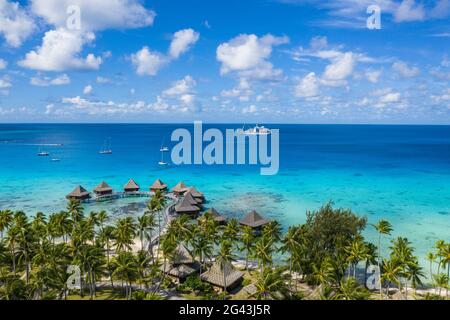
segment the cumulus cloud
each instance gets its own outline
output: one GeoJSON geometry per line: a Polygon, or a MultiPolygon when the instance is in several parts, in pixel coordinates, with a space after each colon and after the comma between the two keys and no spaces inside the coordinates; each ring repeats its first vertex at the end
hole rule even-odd
{"type": "Polygon", "coordinates": [[[11,87],[12,87],[11,81],[9,77],[9,76],[6,75],[1,78],[0,79],[0,89],[7,89],[11,87]]]}
{"type": "Polygon", "coordinates": [[[217,48],[216,55],[218,61],[221,62],[221,74],[224,75],[232,72],[236,72],[242,77],[261,79],[274,79],[279,77],[282,73],[282,69],[274,69],[274,66],[269,62],[274,46],[278,46],[289,42],[289,38],[285,36],[283,37],[276,37],[270,34],[260,37],[253,34],[242,34],[230,40],[229,42],[223,43],[217,48]]]}
{"type": "Polygon", "coordinates": [[[0,0],[0,33],[4,38],[6,42],[9,46],[17,48],[32,34],[35,29],[35,25],[34,20],[29,12],[26,11],[18,2],[14,2],[5,0],[0,0]]]}
{"type": "Polygon", "coordinates": [[[404,62],[400,61],[396,62],[392,65],[392,69],[403,77],[406,78],[412,78],[417,76],[421,73],[420,72],[419,68],[413,66],[413,67],[408,66],[408,64],[404,62]]]}
{"type": "Polygon", "coordinates": [[[382,73],[382,71],[380,70],[367,70],[364,74],[364,75],[369,82],[374,83],[378,83],[378,81],[382,73]]]}
{"type": "Polygon", "coordinates": [[[394,18],[396,22],[420,21],[423,21],[425,18],[425,10],[423,4],[416,4],[415,0],[403,0],[397,8],[394,14],[394,18]]]}
{"type": "Polygon", "coordinates": [[[181,55],[187,51],[198,41],[200,36],[198,32],[196,32],[192,29],[185,29],[179,31],[174,34],[169,50],[169,56],[174,59],[177,59],[181,55]]]}
{"type": "Polygon", "coordinates": [[[250,105],[250,106],[243,108],[242,113],[247,114],[254,114],[258,112],[258,108],[254,105],[250,105]]]}
{"type": "Polygon", "coordinates": [[[84,95],[88,95],[92,94],[93,90],[93,89],[92,85],[88,85],[84,87],[83,92],[84,95]]]}
{"type": "Polygon", "coordinates": [[[70,31],[60,27],[59,29],[47,31],[44,36],[41,46],[40,46],[26,54],[25,58],[18,62],[20,66],[31,69],[45,71],[61,71],[73,69],[84,70],[97,70],[102,62],[102,57],[97,57],[90,53],[85,58],[80,57],[83,45],[95,41],[95,36],[92,32],[86,33],[82,33],[74,31],[70,31]]]}
{"type": "Polygon", "coordinates": [[[80,26],[82,31],[98,31],[108,29],[123,29],[143,27],[152,25],[156,14],[154,11],[146,9],[139,0],[39,0],[31,0],[31,7],[33,12],[44,19],[50,24],[57,27],[66,27],[68,16],[67,9],[71,6],[76,6],[80,8],[81,16],[81,24],[80,26]]]}
{"type": "Polygon", "coordinates": [[[136,73],[139,75],[148,75],[152,76],[156,75],[163,66],[169,62],[164,56],[157,52],[151,50],[146,46],[139,51],[131,56],[131,60],[136,69],[136,73]]]}
{"type": "Polygon", "coordinates": [[[155,76],[161,68],[168,64],[173,60],[178,59],[181,55],[189,50],[198,40],[200,35],[192,29],[185,29],[179,31],[174,34],[167,54],[163,54],[159,52],[150,50],[148,46],[144,46],[141,50],[131,55],[131,61],[135,68],[138,75],[144,75],[155,76]]]}
{"type": "Polygon", "coordinates": [[[295,95],[298,97],[305,98],[309,98],[317,96],[319,93],[319,85],[318,80],[315,73],[311,72],[303,78],[302,78],[298,84],[295,88],[295,95]]]}
{"type": "Polygon", "coordinates": [[[37,76],[30,79],[30,84],[36,86],[44,87],[53,86],[57,86],[70,84],[71,80],[67,74],[63,74],[54,78],[37,76]]]}
{"type": "Polygon", "coordinates": [[[172,98],[177,99],[181,103],[182,107],[193,107],[195,103],[195,88],[197,84],[195,80],[189,75],[187,75],[182,79],[174,82],[171,87],[164,91],[163,92],[163,96],[172,98]]]}
{"type": "Polygon", "coordinates": [[[0,70],[2,70],[6,68],[8,64],[6,60],[5,62],[5,60],[0,58],[0,70]]]}

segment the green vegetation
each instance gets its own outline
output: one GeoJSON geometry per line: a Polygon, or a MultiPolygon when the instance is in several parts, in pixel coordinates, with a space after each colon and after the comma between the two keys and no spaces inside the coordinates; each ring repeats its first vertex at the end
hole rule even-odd
{"type": "Polygon", "coordinates": [[[234,219],[220,227],[208,213],[195,221],[186,216],[173,219],[164,231],[162,220],[167,198],[159,192],[152,197],[144,214],[136,219],[130,217],[113,220],[104,212],[85,214],[79,202],[69,201],[66,210],[46,216],[40,212],[30,219],[24,212],[0,211],[0,299],[10,300],[31,299],[99,299],[159,300],[174,295],[182,298],[195,299],[328,299],[351,300],[389,298],[395,293],[400,293],[402,298],[445,299],[449,294],[450,258],[450,243],[438,241],[434,250],[427,255],[429,270],[425,271],[420,267],[410,242],[405,238],[392,239],[389,248],[381,248],[382,238],[390,236],[393,227],[385,220],[373,225],[379,235],[378,245],[367,242],[361,234],[367,225],[366,219],[359,217],[349,210],[335,209],[330,202],[317,211],[307,213],[306,224],[290,227],[284,235],[279,222],[272,221],[259,230],[243,227],[234,219]],[[199,275],[210,268],[215,260],[223,271],[237,258],[242,259],[242,264],[235,264],[245,274],[241,286],[228,292],[225,274],[222,283],[224,288],[216,288],[200,279],[199,275]],[[161,266],[174,264],[179,245],[184,246],[198,263],[199,273],[189,277],[182,283],[163,272],[161,266]],[[381,272],[380,291],[366,289],[367,270],[371,265],[379,265],[381,272]],[[432,291],[417,293],[423,286],[426,273],[432,281],[432,291]],[[79,266],[80,273],[68,271],[71,266],[79,266]],[[285,262],[279,261],[280,253],[285,262]],[[72,287],[75,282],[81,286],[72,287]]]}

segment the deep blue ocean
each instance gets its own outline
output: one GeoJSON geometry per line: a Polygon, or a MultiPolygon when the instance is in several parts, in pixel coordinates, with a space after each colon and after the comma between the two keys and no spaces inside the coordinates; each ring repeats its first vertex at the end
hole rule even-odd
{"type": "MultiPolygon", "coordinates": [[[[422,261],[437,239],[450,240],[450,126],[291,125],[269,125],[280,130],[280,170],[277,176],[260,176],[259,166],[185,166],[159,167],[161,144],[174,147],[169,138],[173,130],[179,128],[193,129],[193,125],[141,124],[0,124],[0,208],[21,209],[33,216],[38,210],[48,213],[65,208],[65,195],[79,184],[92,191],[103,179],[116,189],[120,189],[132,177],[145,189],[158,177],[171,186],[182,180],[188,185],[194,185],[208,198],[208,204],[231,217],[242,217],[248,210],[255,209],[268,218],[277,219],[285,226],[304,222],[306,210],[314,210],[331,199],[336,206],[350,208],[359,215],[366,215],[371,224],[382,218],[389,220],[394,226],[393,236],[406,236],[413,242],[422,261]],[[113,155],[100,155],[99,151],[106,141],[111,144],[113,155]],[[50,157],[37,157],[38,150],[50,152],[50,157]],[[50,161],[58,157],[59,162],[50,161]]],[[[139,214],[144,204],[137,199],[92,205],[88,210],[107,209],[112,215],[139,214]]],[[[205,129],[212,127],[222,129],[243,127],[238,125],[204,125],[205,129]]],[[[365,235],[375,241],[375,233],[369,225],[365,235]]]]}

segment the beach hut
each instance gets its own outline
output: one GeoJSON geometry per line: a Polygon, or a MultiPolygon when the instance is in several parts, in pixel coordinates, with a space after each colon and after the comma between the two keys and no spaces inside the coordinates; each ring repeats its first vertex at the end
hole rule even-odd
{"type": "Polygon", "coordinates": [[[103,196],[110,195],[113,193],[113,189],[105,182],[102,182],[101,184],[97,186],[94,190],[94,193],[98,196],[103,196]]]}
{"type": "Polygon", "coordinates": [[[191,254],[184,245],[179,245],[176,250],[172,261],[170,262],[167,261],[161,265],[160,269],[169,276],[181,283],[188,277],[198,272],[200,266],[195,260],[191,254]]]}
{"type": "Polygon", "coordinates": [[[191,193],[191,194],[195,199],[199,201],[199,203],[204,203],[205,201],[205,199],[204,194],[198,191],[197,191],[195,187],[191,187],[189,188],[188,188],[187,192],[191,193]]]}
{"type": "Polygon", "coordinates": [[[241,225],[248,226],[254,229],[259,229],[265,225],[269,223],[269,221],[263,218],[260,214],[253,210],[244,217],[240,222],[241,225]]]}
{"type": "Polygon", "coordinates": [[[219,225],[223,225],[226,224],[227,220],[226,217],[220,214],[219,213],[216,209],[212,208],[210,208],[205,212],[205,216],[206,215],[212,216],[210,217],[214,219],[219,225]]]}
{"type": "Polygon", "coordinates": [[[156,193],[158,191],[164,192],[167,191],[168,187],[168,186],[159,179],[157,179],[150,187],[150,191],[156,193]]]}
{"type": "Polygon", "coordinates": [[[81,186],[77,186],[73,191],[66,196],[66,198],[70,200],[71,199],[80,201],[85,200],[90,198],[90,193],[85,189],[81,186]]]}
{"type": "Polygon", "coordinates": [[[139,191],[140,190],[140,186],[132,179],[130,179],[126,185],[125,184],[124,189],[125,193],[134,193],[139,191]]]}
{"type": "Polygon", "coordinates": [[[185,214],[193,216],[198,216],[201,210],[199,206],[194,203],[193,198],[187,197],[185,197],[180,203],[175,206],[175,211],[179,214],[185,214]]]}
{"type": "Polygon", "coordinates": [[[230,262],[225,262],[221,263],[216,261],[209,270],[199,276],[202,280],[207,282],[219,289],[229,291],[235,288],[240,285],[243,279],[243,273],[235,269],[230,262]]]}
{"type": "Polygon", "coordinates": [[[183,182],[179,182],[172,190],[175,195],[180,196],[184,195],[188,190],[188,188],[183,182]]]}
{"type": "Polygon", "coordinates": [[[184,196],[184,198],[188,200],[190,204],[197,206],[201,209],[203,208],[202,201],[200,199],[196,198],[194,198],[190,192],[186,192],[184,196]]]}

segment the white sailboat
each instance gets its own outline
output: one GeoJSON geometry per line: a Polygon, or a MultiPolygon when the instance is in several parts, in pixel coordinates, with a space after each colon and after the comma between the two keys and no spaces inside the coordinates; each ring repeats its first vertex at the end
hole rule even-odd
{"type": "Polygon", "coordinates": [[[99,152],[100,154],[105,155],[109,155],[113,153],[111,147],[111,143],[109,139],[108,142],[109,140],[109,144],[105,141],[102,148],[99,152]]]}
{"type": "Polygon", "coordinates": [[[169,164],[164,161],[164,154],[165,152],[169,152],[169,148],[168,147],[164,147],[164,145],[163,143],[160,149],[161,155],[161,160],[158,164],[161,166],[166,166],[169,164]]]}
{"type": "Polygon", "coordinates": [[[259,126],[257,125],[253,128],[251,128],[246,130],[242,129],[242,134],[247,135],[270,135],[271,133],[270,129],[263,127],[265,126],[259,126]]]}
{"type": "Polygon", "coordinates": [[[43,150],[42,147],[39,147],[39,150],[37,155],[41,157],[46,157],[50,155],[49,152],[43,150]]]}

